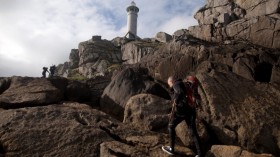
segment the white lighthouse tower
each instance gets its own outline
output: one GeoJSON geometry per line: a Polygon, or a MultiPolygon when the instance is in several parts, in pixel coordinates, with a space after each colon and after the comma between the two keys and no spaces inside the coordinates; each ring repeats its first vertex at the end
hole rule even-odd
{"type": "Polygon", "coordinates": [[[131,6],[128,6],[126,10],[127,12],[127,31],[128,29],[126,36],[127,38],[127,35],[129,39],[136,39],[137,37],[137,21],[139,9],[136,5],[136,4],[133,0],[130,5],[131,6]]]}

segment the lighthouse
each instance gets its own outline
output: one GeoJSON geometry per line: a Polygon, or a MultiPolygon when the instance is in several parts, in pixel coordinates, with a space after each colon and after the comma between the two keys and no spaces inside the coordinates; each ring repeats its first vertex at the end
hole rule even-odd
{"type": "Polygon", "coordinates": [[[137,37],[137,21],[139,9],[136,5],[136,4],[133,0],[130,5],[131,6],[128,6],[126,10],[127,12],[127,32],[126,37],[128,37],[130,39],[136,39],[137,37]]]}

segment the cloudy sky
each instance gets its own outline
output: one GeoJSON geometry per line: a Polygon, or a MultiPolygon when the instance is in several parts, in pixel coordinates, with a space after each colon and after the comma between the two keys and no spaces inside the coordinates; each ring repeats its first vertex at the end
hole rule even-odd
{"type": "MultiPolygon", "coordinates": [[[[130,4],[131,0],[0,0],[0,77],[13,76],[13,75],[22,76],[31,76],[40,77],[42,72],[42,67],[67,62],[68,58],[71,49],[78,47],[79,42],[85,41],[91,38],[92,35],[101,35],[103,39],[110,40],[118,36],[124,36],[126,32],[126,7],[130,4]]],[[[197,25],[197,21],[193,18],[193,14],[204,4],[206,0],[137,0],[135,1],[140,10],[138,17],[138,34],[141,38],[148,37],[154,37],[157,32],[163,31],[172,34],[178,29],[187,28],[193,25],[197,25]]]]}

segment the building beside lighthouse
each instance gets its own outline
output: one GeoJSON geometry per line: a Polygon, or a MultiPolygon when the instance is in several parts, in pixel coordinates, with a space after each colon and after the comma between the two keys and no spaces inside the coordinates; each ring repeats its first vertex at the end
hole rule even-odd
{"type": "Polygon", "coordinates": [[[127,32],[125,36],[126,37],[129,39],[134,39],[138,38],[137,33],[137,21],[139,9],[136,5],[136,4],[133,0],[129,6],[128,6],[126,10],[127,12],[127,32]]]}

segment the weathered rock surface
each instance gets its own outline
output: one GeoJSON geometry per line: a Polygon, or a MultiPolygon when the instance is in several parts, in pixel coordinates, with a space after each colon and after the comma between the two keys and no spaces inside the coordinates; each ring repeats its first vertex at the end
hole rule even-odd
{"type": "MultiPolygon", "coordinates": [[[[161,150],[161,146],[168,143],[168,137],[164,134],[146,131],[137,128],[133,128],[130,124],[124,124],[97,110],[93,109],[86,105],[75,103],[66,103],[64,104],[50,105],[48,106],[7,110],[1,111],[0,128],[1,138],[0,136],[1,153],[6,156],[39,156],[43,155],[48,156],[129,156],[168,156],[161,150]]],[[[190,149],[177,145],[178,155],[184,157],[193,155],[193,153],[190,149]]]]}
{"type": "Polygon", "coordinates": [[[280,66],[279,65],[275,65],[272,70],[271,82],[273,83],[277,83],[280,84],[280,66]]]}
{"type": "Polygon", "coordinates": [[[99,145],[103,142],[112,140],[112,138],[104,131],[99,127],[109,127],[117,122],[103,113],[81,104],[67,104],[65,105],[53,105],[42,107],[27,108],[11,110],[1,111],[0,130],[1,137],[0,138],[0,142],[4,149],[5,156],[40,156],[44,155],[51,156],[99,156],[99,145]]]}
{"type": "MultiPolygon", "coordinates": [[[[201,82],[199,92],[202,97],[202,105],[197,114],[199,133],[204,143],[229,145],[233,146],[213,146],[208,155],[213,156],[240,156],[244,157],[257,156],[273,156],[264,153],[270,153],[280,157],[280,108],[279,104],[280,92],[280,46],[280,29],[279,0],[207,0],[206,5],[197,12],[195,16],[200,26],[195,26],[175,32],[171,40],[169,35],[160,32],[158,39],[146,39],[135,41],[129,41],[122,38],[116,38],[111,41],[102,40],[100,36],[93,36],[91,40],[79,44],[79,50],[72,50],[68,61],[57,67],[57,73],[61,76],[79,78],[83,83],[70,81],[67,88],[67,81],[58,81],[43,79],[0,79],[0,106],[5,108],[46,105],[63,100],[82,101],[89,100],[94,107],[98,108],[100,96],[100,109],[117,118],[118,121],[101,112],[80,104],[53,105],[41,107],[5,110],[0,109],[0,156],[17,156],[21,153],[25,156],[45,154],[49,156],[76,156],[80,156],[167,156],[160,149],[161,145],[168,144],[167,135],[148,131],[160,131],[167,126],[167,114],[170,110],[168,93],[158,82],[165,82],[168,76],[173,75],[183,78],[190,74],[195,74],[201,82]],[[95,79],[85,80],[81,75],[95,79]],[[113,70],[128,67],[118,72],[113,70]]],[[[192,142],[187,132],[185,124],[181,123],[176,129],[177,135],[185,146],[192,146],[192,142]]],[[[190,150],[177,147],[183,153],[178,156],[193,156],[190,150]]]]}
{"type": "Polygon", "coordinates": [[[83,75],[89,78],[100,75],[104,75],[109,67],[111,66],[109,65],[117,64],[121,62],[121,53],[120,49],[114,46],[112,42],[106,40],[96,39],[94,37],[94,41],[93,39],[83,42],[82,41],[79,45],[79,58],[80,56],[79,64],[79,72],[83,75]]]}
{"type": "Polygon", "coordinates": [[[9,88],[11,81],[11,79],[9,78],[0,78],[0,94],[1,94],[6,90],[9,88]]]}
{"type": "Polygon", "coordinates": [[[187,32],[188,34],[188,30],[186,29],[182,29],[175,31],[172,36],[174,37],[172,38],[182,36],[186,34],[187,32]]]}
{"type": "Polygon", "coordinates": [[[167,91],[159,84],[154,82],[154,81],[148,74],[148,73],[147,69],[143,68],[126,68],[118,73],[112,80],[110,83],[105,89],[102,95],[100,105],[101,105],[101,109],[107,113],[116,117],[120,120],[123,120],[124,110],[126,103],[130,97],[142,93],[148,93],[160,96],[167,99],[169,98],[169,95],[167,91]]]}
{"type": "Polygon", "coordinates": [[[201,74],[197,76],[201,83],[202,90],[200,91],[205,105],[202,105],[203,111],[199,113],[201,118],[205,120],[208,125],[207,128],[212,131],[211,137],[215,137],[221,144],[234,145],[238,145],[245,149],[260,153],[264,153],[279,154],[279,135],[278,133],[280,128],[279,115],[280,111],[279,100],[280,92],[278,87],[270,84],[255,83],[255,82],[238,76],[232,73],[222,73],[213,71],[208,74],[201,74]]]}
{"type": "Polygon", "coordinates": [[[158,32],[155,37],[156,40],[164,43],[168,42],[172,40],[172,36],[164,32],[158,32]]]}
{"type": "Polygon", "coordinates": [[[246,14],[245,18],[257,17],[258,16],[268,15],[276,13],[280,13],[279,12],[280,1],[278,0],[268,0],[264,1],[260,0],[234,0],[235,3],[242,8],[246,10],[246,14]]]}
{"type": "Polygon", "coordinates": [[[58,102],[64,99],[64,91],[66,87],[67,83],[67,80],[58,78],[50,79],[39,78],[21,77],[12,77],[11,82],[9,87],[5,92],[0,95],[0,107],[3,108],[15,108],[27,106],[40,105],[44,105],[58,102]]]}
{"type": "Polygon", "coordinates": [[[212,44],[191,38],[179,39],[176,41],[171,42],[164,46],[153,54],[150,54],[144,57],[139,64],[140,66],[148,68],[150,75],[165,82],[169,75],[177,75],[181,78],[184,78],[192,72],[198,72],[200,73],[210,71],[213,69],[223,72],[233,72],[248,79],[263,82],[268,82],[272,81],[272,69],[274,69],[274,75],[277,79],[277,68],[272,68],[278,66],[279,51],[265,48],[243,42],[232,42],[231,44],[223,45],[218,45],[212,44]]]}
{"type": "Polygon", "coordinates": [[[55,72],[55,76],[58,76],[67,78],[69,73],[69,68],[70,70],[69,66],[69,62],[65,62],[64,64],[60,64],[56,66],[55,72]]]}
{"type": "MultiPolygon", "coordinates": [[[[1,111],[0,128],[0,142],[3,149],[0,152],[6,156],[61,156],[102,156],[119,155],[112,152],[117,152],[120,154],[127,154],[131,156],[135,155],[139,151],[147,156],[153,156],[149,154],[159,153],[163,154],[160,148],[163,145],[167,143],[167,135],[133,129],[129,124],[125,125],[103,113],[97,110],[93,109],[86,105],[75,103],[67,103],[69,104],[48,105],[50,106],[28,108],[16,109],[1,111]],[[121,150],[116,151],[116,146],[118,145],[122,146],[121,150]],[[131,148],[131,152],[125,149],[125,145],[131,148]],[[99,146],[101,143],[101,151],[99,146]]],[[[188,149],[188,153],[192,153],[192,151],[188,149]]]]}
{"type": "MultiPolygon", "coordinates": [[[[178,125],[175,130],[176,130],[176,134],[177,136],[185,146],[192,148],[195,148],[194,142],[190,134],[189,128],[186,123],[184,121],[178,125]]],[[[202,142],[202,146],[204,149],[209,147],[211,142],[211,138],[205,125],[202,123],[200,119],[197,119],[196,121],[197,125],[197,129],[200,139],[202,142]]],[[[197,115],[198,118],[201,116],[197,115]]]]}
{"type": "Polygon", "coordinates": [[[93,36],[90,40],[79,43],[78,49],[72,49],[69,58],[69,62],[66,62],[63,64],[58,65],[55,74],[56,76],[67,77],[72,77],[77,75],[81,75],[87,78],[93,78],[99,76],[103,76],[109,72],[111,66],[122,63],[122,56],[119,43],[123,39],[116,39],[112,41],[104,40],[101,39],[101,36],[93,36]]]}
{"type": "Polygon", "coordinates": [[[69,56],[69,65],[71,69],[73,69],[78,68],[79,64],[79,59],[80,61],[79,54],[79,50],[77,49],[72,49],[69,56]]]}
{"type": "Polygon", "coordinates": [[[128,39],[126,38],[121,37],[117,37],[111,40],[111,41],[115,47],[120,47],[128,42],[128,39]]]}
{"type": "Polygon", "coordinates": [[[210,151],[207,153],[206,157],[274,157],[273,155],[269,154],[256,154],[249,152],[245,150],[242,150],[240,147],[236,146],[217,145],[213,145],[210,151]]]}
{"type": "Polygon", "coordinates": [[[100,102],[100,99],[103,93],[104,89],[108,86],[111,81],[111,77],[107,75],[108,76],[102,77],[104,76],[100,76],[86,80],[86,84],[89,86],[91,95],[90,98],[90,102],[95,106],[99,106],[100,102]]]}
{"type": "MultiPolygon", "coordinates": [[[[211,142],[230,145],[238,145],[257,153],[266,153],[279,154],[278,134],[279,130],[277,115],[280,111],[278,103],[279,99],[279,87],[276,80],[278,76],[277,70],[279,57],[279,50],[267,49],[246,43],[234,42],[227,45],[209,45],[205,42],[197,45],[196,44],[188,45],[189,40],[180,40],[169,43],[161,49],[153,54],[145,56],[140,63],[140,66],[147,67],[151,75],[160,80],[165,81],[168,76],[175,74],[182,78],[191,73],[197,73],[201,82],[200,94],[203,95],[203,110],[198,113],[198,118],[203,120],[211,142]],[[266,84],[270,82],[276,84],[266,84]],[[210,87],[205,88],[205,84],[210,87]],[[264,121],[269,123],[259,123],[264,121]],[[273,110],[273,114],[269,112],[273,110]]],[[[178,136],[186,145],[190,145],[190,140],[188,136],[178,132],[178,136]]],[[[203,129],[198,132],[204,133],[203,129]]],[[[186,130],[180,127],[177,129],[186,130]]]]}
{"type": "Polygon", "coordinates": [[[76,81],[69,81],[67,87],[66,86],[66,91],[65,93],[66,97],[65,99],[70,101],[79,102],[89,102],[91,99],[91,92],[89,86],[87,84],[76,81]]]}
{"type": "MultiPolygon", "coordinates": [[[[144,137],[134,136],[136,137],[131,137],[127,140],[129,141],[133,141],[139,143],[138,147],[132,146],[131,145],[118,142],[115,141],[102,143],[100,147],[101,147],[100,154],[102,157],[123,156],[144,157],[142,156],[161,157],[168,157],[169,155],[162,151],[160,146],[154,147],[158,144],[156,142],[160,141],[162,140],[157,138],[159,137],[153,136],[148,136],[144,137]],[[148,151],[144,151],[148,149],[150,150],[148,151]]],[[[175,147],[176,151],[176,156],[181,157],[187,157],[194,156],[194,155],[193,151],[185,147],[180,146],[176,146],[178,147],[175,147]]]]}
{"type": "Polygon", "coordinates": [[[231,0],[218,0],[220,1],[214,0],[207,0],[206,5],[197,12],[194,17],[199,21],[197,22],[201,25],[222,24],[229,24],[230,22],[244,17],[246,12],[245,10],[234,3],[233,4],[231,0]]]}
{"type": "Polygon", "coordinates": [[[167,131],[167,127],[169,118],[168,114],[170,113],[171,109],[171,104],[170,100],[168,100],[149,94],[140,94],[132,97],[128,100],[125,106],[124,117],[124,118],[123,122],[131,124],[136,127],[147,130],[158,131],[167,131]]]}
{"type": "Polygon", "coordinates": [[[133,42],[129,42],[122,46],[121,50],[122,52],[122,59],[124,64],[134,64],[139,62],[145,55],[150,54],[151,54],[158,49],[159,49],[162,44],[160,43],[155,42],[137,41],[131,41],[133,42]]]}
{"type": "Polygon", "coordinates": [[[270,48],[280,48],[280,41],[279,24],[280,16],[279,11],[280,5],[279,7],[280,1],[278,0],[269,0],[265,1],[259,0],[254,1],[248,0],[245,1],[241,0],[230,1],[230,0],[217,1],[213,0],[208,0],[206,5],[196,13],[195,18],[199,21],[199,26],[193,26],[189,28],[190,34],[196,37],[207,41],[218,42],[222,42],[228,39],[246,40],[255,44],[270,48]]]}

